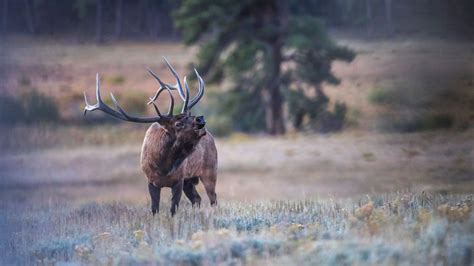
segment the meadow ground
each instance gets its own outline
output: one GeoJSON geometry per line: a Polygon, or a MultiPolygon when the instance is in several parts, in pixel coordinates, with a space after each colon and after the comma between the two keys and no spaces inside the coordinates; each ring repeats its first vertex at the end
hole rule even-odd
{"type": "Polygon", "coordinates": [[[147,265],[214,265],[218,264],[283,265],[472,265],[474,224],[471,216],[472,196],[464,196],[399,193],[348,200],[261,201],[250,203],[223,200],[218,207],[192,208],[188,202],[181,204],[178,215],[171,217],[166,211],[154,217],[148,213],[148,206],[143,204],[107,203],[92,202],[75,207],[63,202],[52,202],[48,205],[22,204],[15,211],[2,209],[2,215],[11,225],[8,229],[2,259],[4,264],[47,265],[53,264],[132,265],[140,264],[147,265]]]}
{"type": "MultiPolygon", "coordinates": [[[[218,207],[211,209],[200,184],[199,191],[204,198],[202,209],[193,209],[184,197],[177,215],[172,219],[168,213],[170,193],[166,189],[162,194],[161,213],[153,218],[150,213],[146,180],[139,168],[139,151],[146,126],[117,124],[16,126],[1,128],[0,187],[1,264],[163,264],[175,263],[181,265],[234,264],[267,265],[416,264],[472,265],[474,248],[474,219],[472,215],[472,196],[474,192],[473,111],[472,44],[437,41],[428,44],[419,40],[375,41],[342,40],[360,53],[352,65],[336,64],[334,68],[343,81],[339,87],[327,87],[328,95],[348,103],[350,124],[348,130],[338,134],[318,135],[293,133],[277,138],[239,134],[217,139],[219,156],[218,207]],[[429,112],[448,112],[456,118],[454,128],[405,134],[376,130],[380,112],[417,112],[420,104],[429,112]],[[388,95],[400,101],[393,105],[379,105],[371,102],[371,93],[378,90],[391,92],[395,89],[402,94],[388,95]]],[[[99,46],[68,41],[33,40],[23,37],[16,37],[0,44],[1,93],[31,86],[68,103],[60,109],[72,117],[81,115],[82,91],[86,89],[92,93],[95,72],[104,73],[104,90],[125,90],[131,88],[151,94],[155,85],[144,69],[149,66],[167,77],[160,60],[160,55],[169,55],[180,72],[194,51],[173,43],[124,43],[99,46]]]]}
{"type": "Polygon", "coordinates": [[[0,157],[1,181],[0,203],[2,232],[1,246],[6,264],[50,264],[60,262],[95,264],[177,263],[182,265],[239,264],[261,265],[318,264],[427,264],[470,265],[474,246],[474,224],[471,201],[474,190],[472,142],[474,131],[454,132],[432,132],[408,134],[358,134],[353,132],[322,136],[289,135],[280,139],[240,135],[217,139],[219,151],[218,207],[210,208],[201,184],[198,189],[204,200],[202,209],[193,209],[184,196],[176,218],[169,215],[169,189],[162,192],[161,212],[156,217],[151,216],[145,178],[139,168],[140,140],[117,144],[132,129],[116,125],[109,129],[60,128],[46,136],[57,141],[57,146],[32,150],[12,151],[0,157]],[[61,136],[67,131],[81,131],[82,140],[86,145],[62,145],[61,136]],[[113,137],[101,141],[114,143],[93,145],[97,132],[111,130],[113,137]]]}

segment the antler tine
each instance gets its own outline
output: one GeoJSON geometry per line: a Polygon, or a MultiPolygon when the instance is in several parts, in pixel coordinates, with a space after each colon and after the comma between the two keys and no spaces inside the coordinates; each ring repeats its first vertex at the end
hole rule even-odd
{"type": "Polygon", "coordinates": [[[123,110],[114,96],[113,93],[110,93],[111,98],[115,106],[124,117],[128,119],[131,119],[131,117],[123,110]]]}
{"type": "Polygon", "coordinates": [[[153,102],[152,103],[152,104],[156,112],[160,117],[161,115],[161,114],[157,105],[153,102]]]}
{"type": "Polygon", "coordinates": [[[176,78],[177,82],[176,86],[180,95],[181,98],[184,102],[186,96],[184,92],[182,87],[181,82],[178,75],[176,71],[171,65],[166,58],[167,57],[163,57],[164,60],[170,70],[175,78],[176,78]]]}
{"type": "Polygon", "coordinates": [[[162,116],[160,111],[159,110],[158,106],[153,102],[157,99],[163,88],[163,87],[160,86],[159,90],[157,91],[153,97],[149,98],[150,101],[146,105],[153,104],[153,106],[158,116],[162,116]]]}
{"type": "Polygon", "coordinates": [[[90,105],[88,102],[85,90],[83,93],[84,97],[84,100],[86,105],[84,109],[84,114],[83,112],[84,117],[86,116],[88,109],[88,108],[90,105]]]}
{"type": "Polygon", "coordinates": [[[172,116],[173,115],[174,107],[174,97],[173,97],[170,89],[168,87],[167,89],[167,93],[168,91],[171,100],[168,113],[167,114],[168,116],[172,116]]]}
{"type": "Polygon", "coordinates": [[[187,112],[190,108],[188,108],[189,98],[190,92],[189,87],[188,85],[186,75],[184,78],[184,82],[186,90],[186,95],[184,103],[182,110],[182,114],[183,113],[187,112]]]}
{"type": "Polygon", "coordinates": [[[169,94],[171,100],[167,116],[173,115],[174,105],[174,98],[172,95],[171,90],[167,87],[160,87],[160,88],[155,94],[152,98],[148,98],[151,100],[146,104],[153,104],[155,109],[159,115],[161,115],[158,109],[158,108],[154,102],[159,96],[160,95],[162,91],[166,90],[169,94]]]}
{"type": "Polygon", "coordinates": [[[171,89],[172,90],[176,90],[178,89],[178,85],[177,84],[173,85],[168,84],[164,82],[149,68],[147,68],[147,71],[159,82],[161,87],[167,87],[171,89]]]}
{"type": "Polygon", "coordinates": [[[97,103],[98,103],[102,102],[101,98],[100,89],[100,79],[98,71],[96,74],[96,97],[97,103]]]}
{"type": "Polygon", "coordinates": [[[197,95],[192,99],[188,107],[188,109],[191,109],[194,105],[198,103],[201,98],[202,98],[204,94],[205,86],[204,81],[195,68],[194,70],[198,80],[199,87],[197,95]]]}
{"type": "Polygon", "coordinates": [[[84,93],[84,97],[86,105],[84,109],[84,117],[87,113],[87,111],[90,111],[101,110],[119,119],[125,120],[125,118],[123,115],[116,111],[111,108],[104,103],[101,97],[100,86],[100,80],[99,73],[97,73],[96,76],[96,95],[97,103],[91,106],[87,100],[87,97],[85,91],[84,93]]]}
{"type": "MultiPolygon", "coordinates": [[[[89,111],[93,111],[97,109],[98,108],[98,100],[96,105],[92,105],[88,102],[86,93],[85,91],[83,92],[84,96],[84,100],[86,105],[84,109],[84,114],[82,115],[86,116],[88,110],[89,111]]],[[[99,89],[100,84],[99,79],[99,75],[97,72],[96,77],[96,90],[98,89],[99,89]]],[[[100,97],[100,91],[98,94],[97,91],[96,92],[96,96],[99,95],[99,99],[100,97]]]]}
{"type": "Polygon", "coordinates": [[[96,95],[97,103],[91,106],[87,100],[86,94],[84,91],[84,97],[86,105],[84,111],[84,115],[86,115],[87,111],[91,111],[100,110],[116,118],[121,120],[134,122],[141,123],[148,123],[159,122],[163,118],[162,116],[152,117],[147,117],[143,118],[130,116],[121,108],[118,102],[115,98],[113,94],[111,94],[112,101],[113,101],[116,107],[119,111],[113,109],[103,102],[101,97],[100,86],[100,80],[98,72],[96,75],[96,95]]]}

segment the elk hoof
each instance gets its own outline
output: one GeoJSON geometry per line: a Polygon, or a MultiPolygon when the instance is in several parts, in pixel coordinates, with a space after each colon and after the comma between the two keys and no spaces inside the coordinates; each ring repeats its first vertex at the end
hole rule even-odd
{"type": "Polygon", "coordinates": [[[176,213],[176,209],[174,208],[173,208],[170,210],[171,213],[172,218],[176,213]]]}
{"type": "Polygon", "coordinates": [[[199,199],[200,200],[196,200],[196,201],[192,203],[192,207],[195,207],[200,208],[201,204],[201,200],[199,199]]]}

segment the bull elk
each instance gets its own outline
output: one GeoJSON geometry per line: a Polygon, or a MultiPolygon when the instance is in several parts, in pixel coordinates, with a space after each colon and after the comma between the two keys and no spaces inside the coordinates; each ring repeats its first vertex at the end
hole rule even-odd
{"type": "Polygon", "coordinates": [[[191,100],[189,86],[184,76],[184,91],[178,74],[164,57],[165,62],[176,80],[176,84],[172,85],[165,83],[148,68],[149,73],[159,82],[160,86],[148,103],[153,105],[157,115],[153,117],[138,117],[132,116],[125,112],[111,92],[111,98],[116,108],[114,109],[105,104],[101,98],[99,73],[96,77],[96,95],[97,103],[93,105],[89,104],[84,91],[85,105],[84,116],[90,111],[100,110],[105,113],[121,120],[138,123],[152,123],[145,135],[141,152],[141,168],[148,179],[148,187],[151,198],[151,210],[154,216],[159,210],[160,192],[162,187],[168,187],[172,188],[171,212],[172,216],[176,213],[183,191],[193,205],[200,206],[201,198],[195,187],[201,179],[212,206],[217,203],[215,190],[217,174],[217,152],[213,136],[205,129],[205,120],[203,116],[191,116],[191,110],[204,95],[205,84],[198,72],[194,69],[198,82],[198,93],[191,100]],[[170,95],[169,111],[165,114],[161,113],[155,102],[164,90],[170,95]],[[180,114],[173,115],[174,99],[171,90],[177,90],[180,97],[184,103],[180,114]]]}

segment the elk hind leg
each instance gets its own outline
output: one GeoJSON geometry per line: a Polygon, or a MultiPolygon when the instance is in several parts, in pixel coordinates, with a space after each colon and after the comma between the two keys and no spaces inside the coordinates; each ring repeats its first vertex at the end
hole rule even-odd
{"type": "Polygon", "coordinates": [[[170,212],[171,210],[171,215],[174,216],[176,212],[176,210],[179,206],[179,204],[181,197],[183,189],[183,184],[184,184],[183,180],[176,182],[172,187],[172,194],[171,207],[170,212]]]}
{"type": "Polygon", "coordinates": [[[212,176],[208,176],[202,177],[200,178],[205,188],[207,194],[210,201],[211,206],[217,205],[217,196],[215,192],[216,180],[216,176],[214,175],[210,175],[212,176]]]}
{"type": "Polygon", "coordinates": [[[151,183],[148,184],[149,191],[151,198],[151,206],[152,214],[155,215],[159,210],[160,196],[161,188],[157,187],[151,183]]]}
{"type": "Polygon", "coordinates": [[[184,192],[187,197],[191,202],[193,206],[196,205],[200,208],[201,198],[199,194],[196,189],[195,185],[197,185],[199,181],[198,177],[193,177],[193,178],[185,180],[184,182],[183,189],[184,192]]]}

